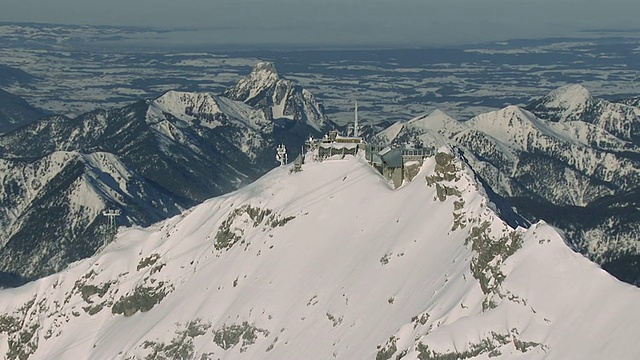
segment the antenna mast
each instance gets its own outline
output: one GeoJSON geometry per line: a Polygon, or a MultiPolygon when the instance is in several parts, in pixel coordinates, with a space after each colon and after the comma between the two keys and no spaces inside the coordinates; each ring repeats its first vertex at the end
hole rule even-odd
{"type": "Polygon", "coordinates": [[[355,102],[355,114],[354,131],[354,137],[358,137],[359,136],[358,131],[358,108],[357,99],[355,102]]]}

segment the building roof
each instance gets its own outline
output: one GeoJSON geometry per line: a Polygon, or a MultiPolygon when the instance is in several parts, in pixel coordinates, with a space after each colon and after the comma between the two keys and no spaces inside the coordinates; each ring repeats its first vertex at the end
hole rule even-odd
{"type": "Polygon", "coordinates": [[[347,143],[362,143],[362,139],[361,137],[357,137],[347,136],[336,135],[335,139],[333,140],[334,142],[347,143]]]}
{"type": "Polygon", "coordinates": [[[322,148],[347,149],[354,149],[358,147],[358,143],[337,143],[333,142],[335,143],[321,143],[318,145],[322,148]]]}
{"type": "Polygon", "coordinates": [[[383,163],[388,167],[401,168],[403,164],[402,153],[400,149],[385,149],[379,153],[383,163]]]}

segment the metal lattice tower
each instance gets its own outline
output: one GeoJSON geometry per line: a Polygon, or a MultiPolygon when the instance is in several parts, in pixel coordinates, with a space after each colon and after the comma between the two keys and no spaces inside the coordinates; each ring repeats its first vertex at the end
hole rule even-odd
{"type": "Polygon", "coordinates": [[[120,210],[116,209],[112,210],[107,210],[103,211],[103,216],[107,217],[108,223],[108,230],[113,233],[115,234],[116,230],[116,217],[120,216],[121,214],[120,210]]]}
{"type": "Polygon", "coordinates": [[[276,160],[280,162],[280,166],[284,166],[288,162],[287,159],[287,155],[286,148],[284,144],[282,144],[277,147],[277,149],[276,160]]]}

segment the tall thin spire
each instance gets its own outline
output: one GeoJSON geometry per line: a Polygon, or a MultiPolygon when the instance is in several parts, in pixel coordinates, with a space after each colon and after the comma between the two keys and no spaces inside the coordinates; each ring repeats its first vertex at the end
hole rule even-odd
{"type": "Polygon", "coordinates": [[[358,137],[359,136],[358,131],[358,108],[357,99],[355,102],[355,117],[354,128],[354,132],[353,130],[354,137],[358,137]]]}

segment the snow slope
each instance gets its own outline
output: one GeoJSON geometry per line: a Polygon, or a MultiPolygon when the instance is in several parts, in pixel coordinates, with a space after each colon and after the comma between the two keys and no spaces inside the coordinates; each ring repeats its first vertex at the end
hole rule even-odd
{"type": "Polygon", "coordinates": [[[508,227],[495,213],[466,163],[444,150],[426,161],[417,178],[395,191],[370,167],[356,158],[305,164],[301,173],[290,173],[286,167],[277,168],[241,190],[205,202],[186,212],[149,228],[126,228],[98,255],[71,265],[67,270],[18,288],[0,291],[0,350],[7,358],[58,359],[193,359],[422,359],[443,356],[479,359],[491,357],[506,359],[635,359],[640,353],[640,345],[635,338],[640,326],[640,289],[621,283],[566,246],[559,232],[542,222],[527,229],[508,227]]]}

